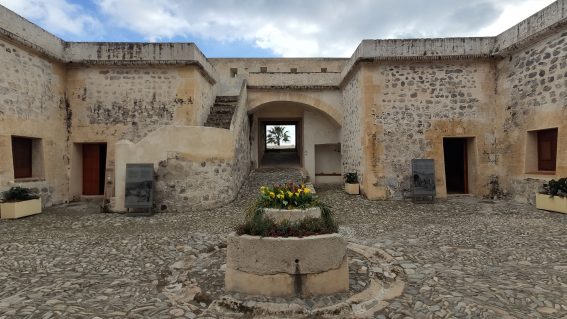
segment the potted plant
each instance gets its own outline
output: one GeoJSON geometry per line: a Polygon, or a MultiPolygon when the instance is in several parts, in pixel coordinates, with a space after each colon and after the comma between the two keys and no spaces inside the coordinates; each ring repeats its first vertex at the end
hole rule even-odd
{"type": "Polygon", "coordinates": [[[12,187],[7,191],[2,193],[3,200],[0,204],[0,218],[5,219],[13,219],[36,214],[41,213],[42,209],[40,197],[28,189],[20,187],[12,187]]]}
{"type": "Polygon", "coordinates": [[[358,178],[358,174],[355,172],[349,172],[351,173],[347,173],[344,175],[345,181],[345,191],[349,194],[354,195],[358,195],[360,191],[360,188],[358,178]]]}
{"type": "Polygon", "coordinates": [[[557,180],[551,180],[543,185],[543,191],[536,194],[536,207],[539,209],[558,212],[567,213],[567,178],[561,178],[557,180]]]}

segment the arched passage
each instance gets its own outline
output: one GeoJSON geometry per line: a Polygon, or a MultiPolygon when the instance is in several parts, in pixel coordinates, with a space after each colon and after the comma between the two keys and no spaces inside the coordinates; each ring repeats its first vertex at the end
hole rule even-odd
{"type": "Polygon", "coordinates": [[[341,104],[341,96],[339,92],[331,91],[327,91],[303,93],[288,91],[275,92],[271,91],[254,91],[250,90],[248,94],[248,112],[252,113],[256,112],[256,109],[266,107],[266,104],[277,102],[278,103],[283,103],[300,104],[307,108],[318,110],[330,117],[339,127],[342,126],[343,114],[341,104]]]}
{"type": "Polygon", "coordinates": [[[249,108],[251,123],[252,158],[255,163],[256,167],[303,167],[313,182],[336,182],[341,180],[340,135],[341,126],[336,118],[318,108],[304,103],[289,101],[270,101],[249,108]],[[275,126],[285,126],[283,125],[294,126],[295,145],[292,149],[270,148],[268,144],[268,128],[275,126]]]}

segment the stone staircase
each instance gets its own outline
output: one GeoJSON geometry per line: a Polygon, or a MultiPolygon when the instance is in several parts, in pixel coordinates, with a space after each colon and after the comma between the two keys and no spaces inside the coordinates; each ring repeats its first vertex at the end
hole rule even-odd
{"type": "Polygon", "coordinates": [[[238,96],[217,96],[214,105],[211,107],[210,112],[204,126],[211,127],[221,128],[226,129],[230,129],[230,125],[232,120],[233,115],[237,107],[238,103],[238,96]]]}

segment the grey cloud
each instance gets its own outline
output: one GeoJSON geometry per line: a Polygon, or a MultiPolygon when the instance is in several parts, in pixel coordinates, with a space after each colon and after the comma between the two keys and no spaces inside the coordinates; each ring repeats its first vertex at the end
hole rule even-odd
{"type": "MultiPolygon", "coordinates": [[[[474,36],[501,17],[505,5],[516,5],[539,2],[548,4],[549,0],[331,0],[111,0],[93,0],[99,11],[96,17],[86,15],[86,11],[77,8],[78,4],[71,5],[71,0],[0,0],[0,3],[12,3],[15,8],[34,8],[38,2],[45,8],[61,8],[51,11],[70,18],[63,19],[49,18],[58,16],[45,10],[43,21],[54,21],[51,27],[63,29],[70,33],[75,29],[85,33],[100,29],[104,32],[121,28],[140,35],[150,41],[167,41],[172,39],[189,41],[196,36],[223,42],[246,41],[283,56],[349,56],[362,39],[439,37],[456,36],[474,36]]],[[[18,12],[25,16],[27,12],[18,12]]],[[[35,19],[41,21],[41,16],[35,19]]]]}

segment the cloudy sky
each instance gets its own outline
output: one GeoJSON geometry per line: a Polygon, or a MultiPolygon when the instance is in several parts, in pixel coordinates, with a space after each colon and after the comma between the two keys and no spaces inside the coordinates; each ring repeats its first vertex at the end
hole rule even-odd
{"type": "Polygon", "coordinates": [[[349,57],[362,39],[473,36],[489,36],[496,35],[550,4],[553,0],[0,0],[1,4],[64,39],[70,41],[120,41],[195,42],[208,57],[251,57],[262,56],[307,57],[312,56],[349,57]]]}

